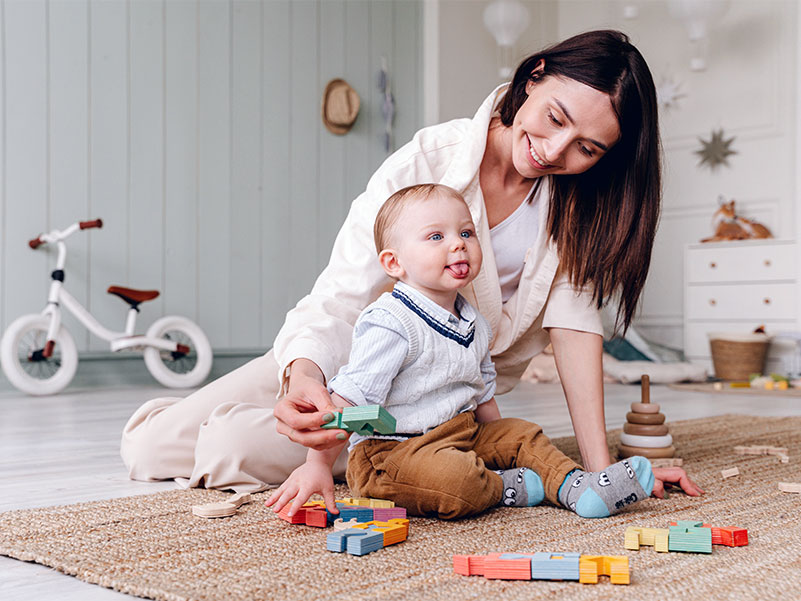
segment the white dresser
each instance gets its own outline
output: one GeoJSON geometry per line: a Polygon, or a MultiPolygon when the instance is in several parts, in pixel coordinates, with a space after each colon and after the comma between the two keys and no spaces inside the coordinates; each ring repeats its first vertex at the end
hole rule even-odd
{"type": "MultiPolygon", "coordinates": [[[[764,325],[769,334],[798,330],[799,309],[798,270],[798,245],[793,240],[749,240],[688,245],[685,249],[684,278],[684,351],[688,360],[706,365],[711,375],[713,371],[707,334],[711,332],[750,332],[760,325],[764,325]]],[[[777,345],[772,345],[765,371],[781,371],[782,365],[777,345]]]]}

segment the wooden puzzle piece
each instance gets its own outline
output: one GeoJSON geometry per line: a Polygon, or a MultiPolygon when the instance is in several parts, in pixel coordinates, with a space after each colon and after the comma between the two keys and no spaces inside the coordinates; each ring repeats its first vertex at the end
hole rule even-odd
{"type": "Polygon", "coordinates": [[[630,584],[630,573],[628,556],[595,556],[581,555],[579,566],[579,579],[580,583],[594,584],[598,582],[599,575],[609,576],[611,584],[630,584]]]}
{"type": "Polygon", "coordinates": [[[677,522],[670,522],[669,526],[683,526],[709,528],[711,531],[711,545],[720,545],[733,547],[736,546],[744,546],[748,545],[748,534],[747,529],[736,527],[714,527],[709,524],[695,521],[681,521],[677,522]]]}
{"type": "Polygon", "coordinates": [[[608,575],[612,584],[629,584],[630,576],[628,558],[624,556],[590,556],[577,553],[560,553],[538,552],[533,554],[515,553],[492,553],[485,555],[453,555],[454,573],[467,576],[483,576],[488,579],[525,580],[543,579],[548,580],[571,580],[586,583],[598,583],[598,575],[608,575]]]}
{"type": "Polygon", "coordinates": [[[690,523],[694,525],[682,525],[689,523],[680,521],[678,526],[669,526],[668,551],[677,552],[712,553],[712,541],[711,528],[703,527],[700,523],[694,522],[690,523]]]}
{"type": "Polygon", "coordinates": [[[683,465],[683,459],[674,457],[672,458],[658,458],[650,459],[653,468],[670,467],[679,466],[679,467],[683,465]]]}
{"type": "Polygon", "coordinates": [[[353,528],[360,529],[368,529],[382,533],[384,537],[383,546],[389,546],[406,540],[408,536],[408,528],[409,520],[396,518],[388,521],[372,521],[361,523],[357,523],[353,528]]]}
{"type": "Polygon", "coordinates": [[[790,493],[801,493],[801,483],[779,482],[778,485],[778,489],[783,492],[790,493]]]}
{"type": "Polygon", "coordinates": [[[652,528],[628,527],[625,532],[624,547],[629,550],[639,550],[640,546],[653,546],[656,552],[668,552],[668,541],[669,529],[664,529],[652,528]]]}
{"type": "Polygon", "coordinates": [[[725,469],[721,471],[721,475],[723,479],[725,479],[736,476],[739,476],[740,474],[739,468],[735,467],[725,469]]]}
{"type": "Polygon", "coordinates": [[[342,412],[335,413],[335,419],[331,422],[320,427],[324,429],[340,429],[366,436],[376,433],[383,434],[393,434],[396,426],[396,420],[386,409],[378,405],[344,407],[342,412]]]}
{"type": "Polygon", "coordinates": [[[579,581],[579,573],[580,553],[559,553],[537,552],[531,560],[531,579],[556,580],[572,580],[579,581]]]}
{"type": "Polygon", "coordinates": [[[335,515],[327,509],[324,502],[318,501],[306,502],[291,518],[288,514],[291,504],[285,505],[277,515],[282,519],[293,524],[302,524],[324,528],[339,518],[346,522],[353,519],[357,522],[368,522],[374,520],[385,522],[394,519],[405,519],[407,515],[406,508],[394,507],[394,502],[382,499],[356,498],[347,498],[335,501],[340,514],[335,515]]]}
{"type": "Polygon", "coordinates": [[[354,527],[358,523],[356,519],[352,517],[348,522],[341,518],[335,519],[333,525],[334,531],[340,531],[349,529],[354,527]]]}
{"type": "Polygon", "coordinates": [[[251,501],[251,495],[248,493],[236,493],[225,501],[192,506],[192,514],[199,517],[210,518],[228,517],[235,514],[240,506],[251,501]]]}
{"type": "Polygon", "coordinates": [[[347,551],[348,554],[361,556],[381,548],[383,548],[383,533],[365,529],[354,528],[345,530],[332,532],[327,535],[326,542],[326,549],[333,552],[342,552],[347,551]]]}

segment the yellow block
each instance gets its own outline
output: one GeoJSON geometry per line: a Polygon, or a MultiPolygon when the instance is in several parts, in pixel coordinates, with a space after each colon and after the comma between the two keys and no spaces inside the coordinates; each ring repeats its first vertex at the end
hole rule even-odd
{"type": "Polygon", "coordinates": [[[579,583],[597,583],[599,574],[609,576],[612,584],[630,584],[630,579],[629,564],[628,557],[624,556],[597,556],[581,555],[579,567],[579,583]]]}
{"type": "Polygon", "coordinates": [[[628,527],[625,532],[624,547],[630,550],[638,550],[641,545],[654,547],[655,551],[660,552],[668,552],[668,541],[669,529],[633,527],[628,527]]]}

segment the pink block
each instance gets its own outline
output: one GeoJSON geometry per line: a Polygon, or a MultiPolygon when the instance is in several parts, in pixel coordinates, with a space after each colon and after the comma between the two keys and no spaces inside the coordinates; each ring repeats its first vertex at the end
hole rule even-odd
{"type": "Polygon", "coordinates": [[[373,508],[373,519],[376,521],[387,521],[394,518],[398,518],[407,519],[407,514],[406,509],[401,507],[393,507],[391,508],[373,508]]]}

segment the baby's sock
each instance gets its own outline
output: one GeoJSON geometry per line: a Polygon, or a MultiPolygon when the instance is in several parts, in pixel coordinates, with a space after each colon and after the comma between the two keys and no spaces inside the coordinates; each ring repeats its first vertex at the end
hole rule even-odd
{"type": "Polygon", "coordinates": [[[654,485],[654,477],[650,463],[645,457],[634,456],[614,464],[599,472],[587,472],[577,469],[568,474],[558,492],[558,499],[562,504],[582,517],[589,518],[607,517],[618,512],[627,506],[650,496],[654,485]]]}
{"type": "Polygon", "coordinates": [[[501,504],[508,506],[534,506],[539,504],[543,501],[545,496],[543,483],[539,475],[531,469],[523,467],[496,471],[502,477],[504,488],[501,504]]]}

